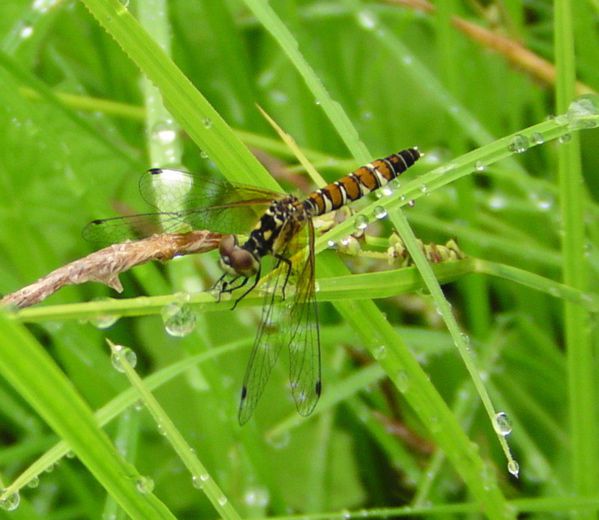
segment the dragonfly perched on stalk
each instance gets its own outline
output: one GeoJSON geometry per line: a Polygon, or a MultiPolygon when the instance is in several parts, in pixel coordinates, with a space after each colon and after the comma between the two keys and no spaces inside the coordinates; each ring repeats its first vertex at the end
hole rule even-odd
{"type": "Polygon", "coordinates": [[[91,221],[83,230],[84,238],[97,243],[112,243],[147,235],[158,229],[169,232],[191,229],[204,229],[229,234],[219,242],[220,262],[224,272],[216,286],[219,294],[244,289],[238,301],[254,289],[262,277],[262,259],[266,256],[275,257],[274,268],[263,284],[265,293],[261,321],[245,373],[238,416],[241,425],[249,420],[261,396],[282,348],[288,347],[290,387],[298,412],[305,417],[313,411],[322,392],[318,312],[315,295],[314,217],[331,212],[380,188],[396,178],[420,158],[418,148],[409,148],[363,166],[332,183],[311,193],[301,200],[292,195],[284,195],[246,186],[234,186],[211,178],[171,169],[151,169],[140,179],[140,192],[144,200],[160,211],[91,221]],[[247,230],[257,219],[256,208],[265,208],[243,244],[236,234],[247,230]],[[277,304],[277,296],[284,295],[290,280],[296,288],[284,304],[277,304]]]}

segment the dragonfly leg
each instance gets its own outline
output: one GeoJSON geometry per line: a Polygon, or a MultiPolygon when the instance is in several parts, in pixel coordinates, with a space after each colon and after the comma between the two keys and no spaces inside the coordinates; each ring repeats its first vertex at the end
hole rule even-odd
{"type": "Polygon", "coordinates": [[[286,265],[287,271],[282,287],[282,299],[285,300],[285,290],[291,273],[292,267],[292,262],[287,258],[281,255],[275,255],[278,261],[276,268],[278,268],[282,262],[286,265]]]}
{"type": "MultiPolygon", "coordinates": [[[[231,310],[235,309],[238,303],[244,298],[255,288],[258,283],[261,273],[261,263],[255,276],[254,280],[250,287],[236,300],[231,310]]],[[[242,288],[246,284],[249,279],[248,277],[245,277],[244,281],[234,289],[242,288]]]]}

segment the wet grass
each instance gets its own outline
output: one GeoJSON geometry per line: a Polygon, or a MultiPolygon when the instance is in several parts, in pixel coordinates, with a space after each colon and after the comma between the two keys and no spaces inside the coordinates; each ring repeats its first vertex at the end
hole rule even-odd
{"type": "Polygon", "coordinates": [[[305,515],[309,518],[364,516],[462,516],[482,508],[491,518],[511,518],[518,510],[543,519],[550,510],[594,518],[598,498],[593,343],[596,296],[597,134],[597,44],[591,4],[503,2],[498,10],[468,11],[444,2],[434,14],[391,3],[323,2],[245,3],[144,1],[86,0],[79,2],[13,2],[0,8],[1,198],[0,209],[0,291],[11,291],[92,250],[79,236],[85,221],[122,212],[145,210],[136,191],[138,177],[148,166],[175,166],[222,175],[231,182],[290,192],[307,184],[301,168],[256,108],[258,103],[296,142],[328,181],[371,159],[415,145],[426,154],[389,195],[355,204],[358,211],[316,241],[325,394],[308,420],[296,415],[287,386],[285,359],[277,366],[253,420],[241,429],[237,424],[237,399],[262,300],[254,293],[232,313],[229,302],[216,303],[207,290],[219,273],[215,254],[138,267],[121,278],[125,289],[118,301],[93,299],[115,294],[98,285],[66,288],[41,305],[0,321],[4,449],[0,453],[1,488],[20,492],[21,503],[12,516],[111,517],[176,518],[305,515]],[[455,237],[468,259],[431,267],[416,239],[442,244],[455,237]],[[416,266],[389,265],[388,238],[398,231],[416,266]],[[106,346],[106,339],[134,350],[141,379],[106,346]],[[364,241],[348,238],[365,221],[371,222],[364,241]],[[40,483],[36,490],[21,489],[31,481],[40,483]],[[274,176],[250,152],[257,152],[274,176]]]}

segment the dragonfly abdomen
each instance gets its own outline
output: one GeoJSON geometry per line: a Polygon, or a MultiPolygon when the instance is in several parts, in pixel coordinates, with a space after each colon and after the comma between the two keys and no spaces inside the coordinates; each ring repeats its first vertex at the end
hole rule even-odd
{"type": "Polygon", "coordinates": [[[310,194],[303,203],[307,211],[312,215],[321,215],[337,209],[352,201],[356,200],[380,188],[393,180],[415,163],[421,157],[417,148],[410,148],[388,156],[382,159],[377,159],[366,165],[359,168],[338,180],[310,194]]]}

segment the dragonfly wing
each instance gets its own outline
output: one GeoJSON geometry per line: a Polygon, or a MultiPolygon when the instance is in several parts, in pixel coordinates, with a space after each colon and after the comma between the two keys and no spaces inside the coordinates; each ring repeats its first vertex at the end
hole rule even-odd
{"type": "Polygon", "coordinates": [[[308,234],[308,244],[305,260],[299,263],[296,278],[296,292],[288,307],[286,321],[287,325],[283,330],[283,337],[280,343],[288,345],[289,355],[290,385],[298,412],[301,416],[308,416],[314,409],[321,394],[321,366],[318,309],[315,297],[315,282],[314,231],[312,221],[309,220],[306,227],[308,234]]]}
{"type": "Polygon", "coordinates": [[[281,318],[281,312],[282,306],[275,302],[287,278],[287,264],[281,263],[279,267],[272,272],[268,280],[263,284],[265,292],[261,322],[248,363],[244,379],[238,416],[240,425],[246,423],[252,415],[261,396],[280,353],[282,345],[279,328],[285,323],[281,318]]]}

